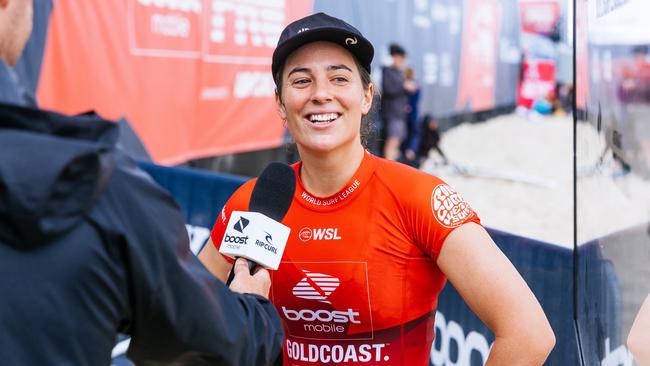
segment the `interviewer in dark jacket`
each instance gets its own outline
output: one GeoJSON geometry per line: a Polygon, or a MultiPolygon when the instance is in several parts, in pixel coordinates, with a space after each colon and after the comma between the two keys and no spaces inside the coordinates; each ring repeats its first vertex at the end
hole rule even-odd
{"type": "MultiPolygon", "coordinates": [[[[269,272],[260,269],[251,277],[244,259],[239,261],[231,288],[242,293],[231,292],[225,285],[210,274],[190,251],[183,218],[175,201],[117,148],[118,126],[92,114],[72,117],[18,105],[22,99],[17,94],[16,79],[0,77],[0,303],[0,356],[3,365],[109,365],[117,332],[132,336],[128,356],[138,364],[178,363],[228,365],[262,365],[272,363],[281,350],[282,332],[278,315],[267,299],[270,283],[269,272]]],[[[7,69],[16,63],[31,29],[32,0],[0,0],[0,63],[7,69]]]]}

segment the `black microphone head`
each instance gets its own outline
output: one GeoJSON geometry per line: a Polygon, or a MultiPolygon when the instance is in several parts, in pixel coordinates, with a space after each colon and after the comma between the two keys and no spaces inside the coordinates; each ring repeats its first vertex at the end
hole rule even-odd
{"type": "Polygon", "coordinates": [[[258,178],[252,192],[249,204],[249,211],[255,212],[259,212],[279,222],[284,218],[291,204],[296,186],[296,180],[294,168],[286,164],[278,162],[271,162],[264,170],[258,178]]]}

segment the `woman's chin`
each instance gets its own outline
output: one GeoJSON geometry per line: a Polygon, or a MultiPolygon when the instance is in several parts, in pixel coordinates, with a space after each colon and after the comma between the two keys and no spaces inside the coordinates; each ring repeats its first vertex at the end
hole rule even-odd
{"type": "Polygon", "coordinates": [[[335,150],[342,145],[341,141],[336,141],[332,139],[317,139],[306,142],[302,145],[303,149],[319,153],[325,153],[330,152],[335,150]]]}
{"type": "Polygon", "coordinates": [[[326,136],[320,135],[322,136],[311,136],[308,138],[297,140],[297,143],[302,150],[309,151],[320,154],[343,150],[347,150],[348,148],[353,147],[356,143],[360,144],[360,138],[357,136],[352,136],[330,135],[326,136]]]}
{"type": "Polygon", "coordinates": [[[331,144],[311,144],[308,146],[306,146],[306,149],[317,153],[327,153],[336,150],[336,146],[331,144]]]}

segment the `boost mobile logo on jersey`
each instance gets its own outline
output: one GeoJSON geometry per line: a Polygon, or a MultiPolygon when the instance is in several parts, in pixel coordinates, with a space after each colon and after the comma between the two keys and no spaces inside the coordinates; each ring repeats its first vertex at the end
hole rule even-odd
{"type": "Polygon", "coordinates": [[[301,241],[306,242],[312,240],[342,240],[341,236],[339,236],[338,232],[338,228],[315,228],[303,227],[299,232],[298,236],[301,241]]]}
{"type": "MultiPolygon", "coordinates": [[[[349,308],[345,311],[320,309],[321,310],[305,309],[295,310],[282,306],[282,312],[287,320],[304,322],[304,330],[310,332],[336,332],[341,333],[346,331],[343,325],[347,323],[360,324],[359,316],[359,312],[349,308]]],[[[340,283],[339,279],[330,275],[303,270],[305,276],[292,290],[293,295],[299,298],[311,300],[316,300],[328,304],[332,304],[327,299],[331,293],[339,287],[340,283]]]]}
{"type": "Polygon", "coordinates": [[[374,331],[370,305],[369,286],[367,275],[367,262],[339,261],[327,262],[296,262],[286,261],[284,265],[292,264],[300,270],[273,279],[274,296],[281,316],[286,327],[286,334],[289,338],[296,337],[303,339],[326,340],[374,340],[374,331]]]}
{"type": "Polygon", "coordinates": [[[464,223],[466,219],[472,216],[473,212],[467,202],[459,194],[446,184],[440,184],[432,190],[431,201],[431,205],[433,214],[436,220],[443,226],[449,228],[454,228],[459,226],[464,223]]]}
{"type": "Polygon", "coordinates": [[[297,283],[292,292],[294,296],[304,299],[313,300],[317,300],[324,303],[331,304],[327,299],[331,294],[334,291],[339,287],[341,281],[337,278],[326,274],[312,272],[305,270],[303,270],[305,277],[297,283]]]}

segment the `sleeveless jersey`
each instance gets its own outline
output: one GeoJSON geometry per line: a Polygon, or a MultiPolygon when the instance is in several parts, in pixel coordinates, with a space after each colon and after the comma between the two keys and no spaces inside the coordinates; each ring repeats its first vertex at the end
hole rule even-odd
{"type": "MultiPolygon", "coordinates": [[[[282,221],[291,231],[279,269],[271,272],[272,280],[270,298],[282,318],[285,332],[284,365],[427,365],[435,333],[433,325],[438,295],[447,280],[435,263],[444,240],[451,231],[464,223],[472,221],[480,224],[480,220],[463,198],[440,179],[401,164],[376,157],[366,152],[363,161],[353,177],[343,189],[330,197],[316,197],[305,190],[299,179],[300,162],[294,165],[297,178],[296,191],[290,208],[282,221]]],[[[255,180],[251,180],[238,189],[224,207],[211,233],[212,239],[218,249],[232,210],[246,211],[255,180]]]]}

